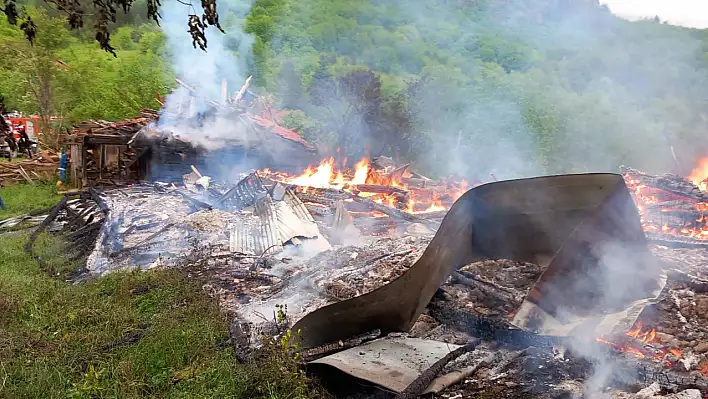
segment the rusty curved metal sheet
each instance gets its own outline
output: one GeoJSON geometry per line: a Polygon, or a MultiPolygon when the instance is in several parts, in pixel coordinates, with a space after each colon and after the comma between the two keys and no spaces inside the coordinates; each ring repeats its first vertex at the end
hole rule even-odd
{"type": "MultiPolygon", "coordinates": [[[[640,263],[651,259],[636,208],[621,175],[604,173],[552,176],[496,182],[476,187],[467,192],[453,204],[433,239],[420,258],[405,274],[388,284],[364,295],[323,307],[303,317],[292,328],[301,331],[302,346],[309,348],[377,329],[384,333],[409,331],[434,294],[455,268],[482,259],[508,259],[533,262],[546,266],[560,250],[560,260],[550,265],[544,274],[551,276],[564,275],[576,264],[582,264],[584,270],[598,266],[600,262],[592,251],[574,249],[592,247],[598,233],[603,243],[611,243],[635,255],[635,262],[640,263]]],[[[564,301],[575,303],[573,292],[553,284],[550,279],[542,277],[529,298],[549,314],[558,314],[558,304],[564,301]],[[545,300],[544,292],[552,297],[552,301],[545,300]]],[[[652,273],[647,273],[647,286],[654,278],[655,267],[649,262],[652,273]]],[[[603,288],[588,286],[586,292],[603,288]]],[[[594,280],[589,284],[601,284],[594,280]]],[[[630,296],[640,295],[633,291],[630,296]]]]}

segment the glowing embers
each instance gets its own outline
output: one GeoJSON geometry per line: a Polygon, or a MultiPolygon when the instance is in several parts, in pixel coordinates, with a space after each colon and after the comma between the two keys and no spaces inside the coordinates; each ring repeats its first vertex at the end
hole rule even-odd
{"type": "Polygon", "coordinates": [[[692,183],[678,176],[669,175],[657,176],[651,176],[635,170],[627,169],[624,173],[625,182],[631,193],[639,213],[643,229],[650,238],[661,237],[673,237],[678,240],[694,240],[703,241],[708,240],[708,205],[703,198],[703,193],[698,191],[692,183]]]}
{"type": "Polygon", "coordinates": [[[641,359],[651,359],[655,361],[662,362],[668,368],[674,368],[682,357],[682,353],[680,349],[666,345],[658,339],[656,329],[643,326],[643,322],[640,320],[635,323],[633,327],[621,336],[612,338],[598,337],[595,341],[610,345],[617,351],[631,355],[641,359]]]}

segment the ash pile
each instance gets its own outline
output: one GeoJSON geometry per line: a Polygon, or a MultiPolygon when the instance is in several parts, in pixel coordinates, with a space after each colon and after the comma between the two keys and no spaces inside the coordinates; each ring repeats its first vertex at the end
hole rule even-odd
{"type": "Polygon", "coordinates": [[[413,187],[416,177],[402,178],[409,165],[393,165],[391,160],[384,158],[360,164],[358,169],[338,173],[351,181],[356,174],[362,175],[361,184],[343,184],[318,187],[299,181],[300,177],[267,171],[252,171],[241,175],[237,184],[231,185],[213,181],[192,164],[190,173],[182,175],[180,184],[174,181],[91,189],[107,210],[107,220],[87,264],[87,269],[98,274],[137,267],[145,269],[209,260],[219,265],[225,259],[252,267],[272,264],[277,253],[282,257],[306,261],[313,256],[336,245],[365,245],[381,237],[432,237],[460,187],[447,182],[436,182],[426,178],[413,187]],[[394,186],[396,181],[406,181],[406,189],[394,186]],[[386,203],[387,199],[399,199],[398,205],[386,203]],[[378,167],[383,162],[388,162],[388,166],[378,167]],[[415,192],[417,201],[411,200],[415,192]]]}

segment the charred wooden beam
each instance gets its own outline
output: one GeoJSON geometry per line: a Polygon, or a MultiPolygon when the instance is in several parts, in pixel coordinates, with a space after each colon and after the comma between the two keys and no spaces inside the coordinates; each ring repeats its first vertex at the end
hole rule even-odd
{"type": "Polygon", "coordinates": [[[49,214],[30,235],[27,242],[25,243],[24,250],[44,268],[47,264],[37,255],[33,252],[33,244],[41,233],[44,230],[57,218],[60,213],[66,206],[69,199],[69,195],[65,195],[52,209],[49,214]]]}
{"type": "Polygon", "coordinates": [[[299,354],[306,363],[326,356],[330,354],[361,345],[363,343],[378,338],[381,334],[381,330],[375,330],[356,336],[346,340],[342,340],[335,342],[304,350],[299,354]]]}
{"type": "Polygon", "coordinates": [[[80,228],[74,232],[69,234],[66,239],[73,240],[74,240],[82,238],[94,231],[99,230],[101,226],[101,223],[93,223],[80,228]]]}
{"type": "Polygon", "coordinates": [[[292,190],[299,196],[303,194],[314,196],[336,201],[349,199],[354,196],[350,193],[339,189],[329,188],[322,188],[306,187],[294,185],[287,185],[287,189],[288,188],[292,190]]]}
{"type": "Polygon", "coordinates": [[[100,195],[97,190],[93,188],[89,188],[87,191],[89,194],[91,199],[93,199],[98,205],[100,210],[106,214],[108,214],[109,210],[109,208],[107,204],[103,198],[100,195]]]}
{"type": "Polygon", "coordinates": [[[398,167],[390,172],[388,175],[391,179],[396,181],[401,182],[408,169],[411,164],[409,163],[398,167]]]}
{"type": "Polygon", "coordinates": [[[707,200],[704,193],[696,186],[684,178],[678,175],[666,174],[659,176],[653,176],[645,173],[622,165],[620,169],[621,174],[624,175],[626,180],[630,180],[635,179],[647,186],[667,191],[681,197],[687,198],[697,202],[703,202],[707,200]]]}
{"type": "Polygon", "coordinates": [[[394,208],[389,207],[385,205],[379,204],[366,198],[354,197],[355,201],[368,205],[369,207],[378,211],[386,214],[391,217],[404,220],[415,223],[419,223],[427,225],[431,223],[430,221],[394,208]]]}
{"type": "Polygon", "coordinates": [[[337,200],[311,194],[300,193],[296,193],[296,195],[301,201],[306,202],[314,203],[329,207],[334,207],[337,201],[337,200]]]}
{"type": "Polygon", "coordinates": [[[499,286],[486,283],[470,278],[464,276],[458,272],[453,272],[452,277],[452,282],[465,285],[474,289],[476,289],[486,296],[494,299],[500,302],[510,304],[517,308],[521,305],[523,298],[520,298],[507,291],[500,289],[499,286]]]}
{"type": "Polygon", "coordinates": [[[213,209],[211,205],[202,201],[196,199],[187,194],[180,190],[176,192],[186,200],[186,201],[200,209],[205,209],[209,210],[213,209]]]}
{"type": "Polygon", "coordinates": [[[278,277],[274,276],[261,273],[250,271],[238,271],[229,273],[230,276],[237,279],[247,280],[251,280],[260,281],[266,283],[273,283],[278,277]]]}
{"type": "Polygon", "coordinates": [[[503,343],[509,346],[523,349],[530,346],[551,348],[555,345],[560,345],[564,343],[564,339],[560,337],[545,336],[519,329],[505,322],[493,320],[477,316],[459,308],[454,304],[439,298],[441,291],[438,291],[438,298],[434,298],[428,307],[430,315],[443,324],[453,327],[474,337],[489,341],[494,341],[503,343]]]}
{"type": "Polygon", "coordinates": [[[408,191],[397,187],[381,185],[371,184],[360,184],[353,187],[355,192],[377,193],[390,195],[399,194],[404,196],[408,196],[408,191]]]}
{"type": "Polygon", "coordinates": [[[122,248],[119,250],[108,255],[112,258],[114,258],[124,253],[134,250],[143,246],[149,243],[154,239],[172,227],[176,225],[176,223],[168,223],[157,231],[133,246],[122,248]]]}

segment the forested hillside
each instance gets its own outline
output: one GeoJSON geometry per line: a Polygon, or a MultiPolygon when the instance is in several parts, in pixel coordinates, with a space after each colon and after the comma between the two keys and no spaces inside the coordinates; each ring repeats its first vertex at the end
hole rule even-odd
{"type": "Polygon", "coordinates": [[[677,171],[668,145],[673,144],[683,168],[691,167],[696,157],[708,155],[708,32],[669,26],[656,20],[629,22],[615,17],[594,1],[502,0],[457,1],[427,0],[413,3],[394,0],[369,0],[354,2],[319,0],[256,0],[245,27],[258,37],[253,49],[260,83],[279,94],[285,105],[307,111],[325,130],[338,131],[344,136],[340,141],[365,139],[372,151],[391,152],[423,162],[440,173],[456,172],[483,176],[490,171],[507,177],[545,172],[612,170],[623,163],[659,172],[677,171]],[[360,113],[360,119],[343,116],[343,109],[360,113]],[[376,76],[362,72],[346,75],[353,69],[375,70],[376,76]],[[345,92],[351,99],[341,105],[345,92]],[[345,78],[331,80],[331,74],[345,78]]]}
{"type": "MultiPolygon", "coordinates": [[[[330,148],[342,147],[349,156],[388,154],[417,163],[417,168],[432,174],[457,173],[486,180],[490,171],[501,178],[546,173],[616,170],[617,165],[626,164],[654,172],[687,172],[701,156],[708,156],[708,31],[684,29],[654,20],[630,22],[617,18],[594,0],[422,0],[414,3],[397,0],[255,0],[252,7],[238,0],[218,2],[226,36],[223,42],[227,50],[249,65],[257,90],[272,94],[282,107],[295,110],[286,117],[287,125],[298,128],[311,141],[330,148]],[[243,40],[230,40],[241,27],[256,39],[249,51],[244,51],[243,40]],[[669,146],[673,146],[679,162],[674,161],[669,146]]],[[[0,92],[17,108],[30,112],[46,108],[75,120],[87,118],[114,119],[133,115],[141,106],[156,107],[156,92],[165,93],[173,83],[166,37],[143,17],[127,17],[111,37],[118,55],[117,59],[100,50],[88,33],[67,32],[63,22],[37,10],[38,43],[30,48],[17,28],[0,25],[0,92]]],[[[208,48],[211,57],[220,57],[219,48],[208,48]]],[[[221,34],[210,28],[210,38],[221,34]]],[[[181,23],[186,30],[187,10],[181,23]]],[[[162,7],[179,6],[171,1],[162,7]]],[[[194,50],[195,61],[202,50],[194,50]]],[[[139,2],[134,12],[142,13],[139,2]]]]}

